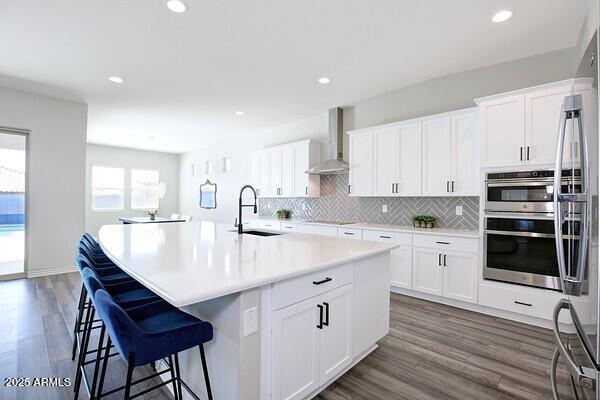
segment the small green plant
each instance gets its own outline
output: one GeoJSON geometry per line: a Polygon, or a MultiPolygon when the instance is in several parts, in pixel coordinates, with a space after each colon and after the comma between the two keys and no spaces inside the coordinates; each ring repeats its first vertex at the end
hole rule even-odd
{"type": "Polygon", "coordinates": [[[428,215],[418,215],[414,217],[413,218],[413,222],[415,227],[420,228],[432,228],[436,222],[436,218],[432,216],[428,215]]]}
{"type": "Polygon", "coordinates": [[[291,211],[286,209],[280,209],[276,211],[276,214],[277,218],[284,219],[289,219],[291,214],[291,211]]]}

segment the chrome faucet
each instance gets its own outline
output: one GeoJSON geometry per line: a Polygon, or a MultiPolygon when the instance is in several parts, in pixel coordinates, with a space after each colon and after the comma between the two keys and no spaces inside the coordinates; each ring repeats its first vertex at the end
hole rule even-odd
{"type": "Polygon", "coordinates": [[[236,220],[238,234],[243,234],[242,211],[243,207],[253,207],[253,213],[256,214],[257,212],[257,197],[256,190],[252,186],[247,184],[242,187],[240,191],[239,198],[239,214],[237,222],[236,220]],[[245,189],[250,188],[254,195],[254,204],[242,204],[242,196],[245,189]]]}

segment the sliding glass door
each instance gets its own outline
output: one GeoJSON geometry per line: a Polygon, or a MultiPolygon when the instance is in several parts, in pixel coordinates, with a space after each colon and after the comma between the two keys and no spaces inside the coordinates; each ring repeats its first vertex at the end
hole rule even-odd
{"type": "Polygon", "coordinates": [[[27,133],[0,129],[0,279],[7,279],[20,277],[25,274],[25,245],[26,211],[27,133]]]}

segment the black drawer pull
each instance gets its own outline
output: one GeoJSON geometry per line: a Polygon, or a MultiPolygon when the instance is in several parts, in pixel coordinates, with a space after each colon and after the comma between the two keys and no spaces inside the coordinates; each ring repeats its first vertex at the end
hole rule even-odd
{"type": "Polygon", "coordinates": [[[531,307],[532,307],[532,304],[531,303],[527,303],[518,301],[514,301],[515,304],[531,307]]]}
{"type": "Polygon", "coordinates": [[[435,242],[438,244],[449,245],[450,243],[451,242],[437,241],[435,242]]]}
{"type": "Polygon", "coordinates": [[[332,278],[328,277],[326,277],[326,278],[320,281],[313,281],[314,286],[315,285],[319,285],[332,281],[332,278]]]}
{"type": "Polygon", "coordinates": [[[344,235],[351,235],[351,236],[355,234],[351,232],[344,232],[344,235]]]}
{"type": "Polygon", "coordinates": [[[391,239],[391,236],[381,235],[378,237],[386,239],[391,239]]]}

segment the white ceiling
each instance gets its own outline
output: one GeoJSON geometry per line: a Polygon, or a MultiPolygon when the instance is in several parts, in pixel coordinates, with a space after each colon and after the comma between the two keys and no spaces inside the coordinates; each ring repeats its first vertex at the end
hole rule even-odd
{"type": "Polygon", "coordinates": [[[574,46],[582,25],[588,0],[230,0],[185,0],[189,7],[185,14],[174,14],[165,7],[165,0],[18,0],[0,0],[0,85],[86,102],[89,106],[88,141],[92,142],[181,153],[200,145],[208,136],[257,131],[325,111],[332,106],[346,105],[361,99],[435,77],[563,48],[574,46]],[[504,7],[514,11],[514,17],[504,24],[491,24],[491,15],[504,7]],[[106,79],[114,75],[124,77],[125,83],[117,86],[106,79]],[[333,81],[324,87],[316,82],[320,76],[329,76],[333,81]],[[235,116],[237,110],[245,110],[245,117],[235,116]]]}

